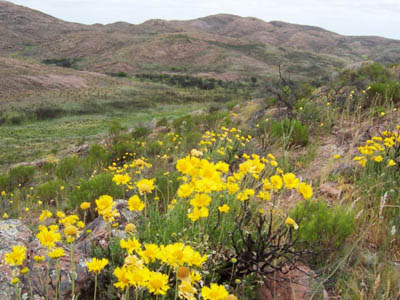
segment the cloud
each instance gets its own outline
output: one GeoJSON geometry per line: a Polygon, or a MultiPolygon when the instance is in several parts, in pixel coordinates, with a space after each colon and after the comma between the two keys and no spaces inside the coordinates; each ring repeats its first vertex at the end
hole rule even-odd
{"type": "Polygon", "coordinates": [[[117,21],[124,21],[137,24],[149,19],[159,18],[164,19],[191,19],[218,13],[230,13],[242,16],[253,16],[267,21],[274,20],[280,20],[290,22],[317,26],[346,35],[378,35],[400,39],[400,0],[394,0],[300,0],[209,0],[73,0],[10,0],[14,3],[31,7],[65,20],[89,24],[96,23],[109,23],[117,21]]]}

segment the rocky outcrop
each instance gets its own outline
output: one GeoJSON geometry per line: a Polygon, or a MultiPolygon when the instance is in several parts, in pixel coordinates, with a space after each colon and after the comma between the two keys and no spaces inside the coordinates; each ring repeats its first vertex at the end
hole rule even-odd
{"type": "Polygon", "coordinates": [[[273,279],[268,278],[264,280],[264,284],[261,288],[260,293],[261,295],[260,300],[300,300],[323,299],[328,299],[328,294],[323,288],[323,286],[318,284],[315,273],[305,265],[297,265],[294,269],[276,273],[273,279]]]}
{"type": "MultiPolygon", "coordinates": [[[[29,273],[21,278],[23,299],[28,299],[30,292],[30,280],[34,299],[45,299],[46,295],[46,286],[48,286],[49,299],[55,299],[55,289],[57,281],[56,263],[54,260],[38,262],[32,258],[36,255],[46,256],[47,252],[46,248],[42,247],[31,231],[19,220],[2,220],[0,223],[0,257],[1,261],[0,270],[0,300],[7,300],[15,298],[15,287],[10,283],[13,277],[11,268],[3,262],[5,253],[10,252],[15,245],[25,245],[27,249],[27,255],[28,259],[23,266],[29,268],[29,273]],[[46,275],[48,266],[49,268],[48,284],[46,284],[46,275]]],[[[115,221],[120,225],[110,230],[110,226],[100,217],[98,217],[86,226],[81,236],[75,241],[73,255],[75,264],[71,264],[71,252],[72,248],[60,243],[56,246],[64,248],[65,256],[59,259],[59,266],[61,282],[59,294],[59,299],[64,300],[71,299],[72,289],[72,280],[71,275],[74,269],[75,279],[75,295],[79,294],[82,296],[91,291],[93,284],[93,277],[87,270],[86,261],[90,259],[92,251],[96,246],[104,249],[108,246],[109,236],[121,238],[127,237],[124,229],[125,225],[129,222],[137,223],[138,218],[137,214],[128,210],[128,202],[125,200],[116,200],[116,209],[120,212],[120,217],[115,221]]]]}
{"type": "Polygon", "coordinates": [[[15,287],[11,283],[12,275],[12,271],[11,267],[4,263],[4,259],[5,253],[10,252],[13,246],[18,245],[24,245],[28,248],[32,238],[32,233],[27,226],[23,225],[21,221],[17,220],[13,220],[1,220],[0,223],[0,300],[9,300],[15,298],[15,287]]]}

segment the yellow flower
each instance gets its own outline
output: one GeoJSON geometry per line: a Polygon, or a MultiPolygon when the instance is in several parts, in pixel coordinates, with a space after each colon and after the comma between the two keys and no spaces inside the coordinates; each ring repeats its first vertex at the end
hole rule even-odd
{"type": "Polygon", "coordinates": [[[64,232],[65,236],[69,236],[73,237],[77,236],[78,232],[78,229],[73,225],[67,225],[69,226],[65,227],[64,232]]]}
{"type": "Polygon", "coordinates": [[[57,259],[61,257],[65,256],[65,253],[63,248],[57,247],[59,248],[54,248],[53,250],[48,253],[49,257],[55,259],[57,259]]]}
{"type": "Polygon", "coordinates": [[[143,179],[135,183],[138,189],[141,194],[146,193],[151,193],[154,189],[154,179],[143,179]]]}
{"type": "Polygon", "coordinates": [[[82,202],[80,206],[80,207],[82,210],[86,210],[90,208],[91,204],[90,202],[82,202]]]}
{"type": "Polygon", "coordinates": [[[99,214],[103,214],[101,212],[109,210],[111,210],[114,204],[113,199],[111,196],[107,195],[103,195],[98,198],[100,199],[95,200],[99,214]]]}
{"type": "Polygon", "coordinates": [[[294,229],[297,230],[299,226],[298,225],[292,218],[288,217],[285,222],[286,225],[289,226],[293,226],[294,229]]]}
{"type": "Polygon", "coordinates": [[[8,253],[5,254],[5,261],[8,265],[13,266],[17,266],[22,265],[22,264],[26,257],[26,248],[23,244],[23,246],[13,246],[12,251],[8,253]]]}
{"type": "Polygon", "coordinates": [[[141,245],[139,241],[134,237],[133,239],[126,239],[128,240],[122,239],[120,241],[120,246],[122,249],[126,249],[128,254],[130,255],[134,251],[138,253],[141,249],[141,245]]]}
{"type": "Polygon", "coordinates": [[[284,181],[285,185],[286,188],[291,189],[297,188],[297,187],[299,184],[299,179],[294,175],[296,174],[291,173],[287,173],[282,176],[284,181]]]}
{"type": "Polygon", "coordinates": [[[264,191],[260,191],[257,195],[257,197],[261,199],[266,201],[269,200],[270,200],[271,196],[271,195],[268,191],[262,192],[264,191]]]}
{"type": "Polygon", "coordinates": [[[167,290],[171,287],[168,286],[168,275],[157,272],[150,272],[148,280],[146,285],[150,293],[151,293],[155,295],[165,295],[167,290]]]}
{"type": "Polygon", "coordinates": [[[56,216],[61,219],[61,218],[65,218],[65,216],[66,216],[64,212],[61,211],[57,211],[56,216]]]}
{"type": "Polygon", "coordinates": [[[237,194],[236,198],[241,201],[245,201],[249,199],[249,197],[254,195],[254,193],[255,193],[253,189],[245,189],[244,191],[237,194]]]}
{"type": "Polygon", "coordinates": [[[205,194],[196,194],[194,198],[190,200],[190,204],[194,207],[206,207],[210,204],[211,200],[211,198],[209,195],[205,194]]]}
{"type": "Polygon", "coordinates": [[[29,271],[30,270],[26,267],[22,268],[24,269],[21,269],[21,274],[23,274],[23,275],[28,273],[29,271]]]}
{"type": "Polygon", "coordinates": [[[11,280],[12,285],[13,283],[14,285],[19,283],[19,278],[15,277],[11,280]]]}
{"type": "Polygon", "coordinates": [[[372,159],[373,160],[376,162],[382,162],[383,161],[383,157],[380,155],[376,156],[373,156],[372,159]]]}
{"type": "Polygon", "coordinates": [[[338,154],[336,154],[332,157],[336,160],[340,158],[340,155],[338,154]]]}
{"type": "Polygon", "coordinates": [[[300,183],[298,187],[298,191],[301,193],[304,198],[305,199],[309,199],[311,198],[313,194],[312,187],[309,185],[303,182],[301,183],[300,183]]]}
{"type": "Polygon", "coordinates": [[[187,267],[183,266],[182,266],[178,268],[176,274],[178,279],[183,280],[187,279],[190,275],[190,271],[187,267]]]}
{"type": "Polygon", "coordinates": [[[79,219],[79,217],[78,216],[73,214],[74,215],[70,215],[63,218],[59,220],[60,225],[61,224],[64,224],[64,226],[72,225],[76,223],[79,219]]]}
{"type": "Polygon", "coordinates": [[[131,180],[130,176],[126,173],[127,174],[118,174],[114,175],[113,179],[111,180],[114,182],[118,185],[123,185],[127,184],[131,180]]]}
{"type": "Polygon", "coordinates": [[[5,212],[2,217],[4,219],[8,219],[8,217],[9,217],[7,213],[5,212]]]}
{"type": "Polygon", "coordinates": [[[55,243],[60,241],[61,239],[61,235],[57,232],[50,230],[49,231],[46,227],[42,227],[39,233],[36,235],[40,242],[42,246],[49,248],[55,247],[55,243]]]}
{"type": "Polygon", "coordinates": [[[202,288],[201,293],[202,297],[206,300],[224,300],[227,298],[228,294],[228,293],[223,285],[218,285],[214,283],[212,283],[210,287],[205,286],[205,287],[202,288]]]}
{"type": "Polygon", "coordinates": [[[83,227],[84,229],[85,225],[83,221],[79,221],[78,223],[77,221],[77,226],[82,229],[83,227]]]}
{"type": "Polygon", "coordinates": [[[178,288],[178,294],[180,299],[193,300],[197,299],[193,296],[197,293],[197,289],[192,286],[192,284],[189,280],[186,280],[182,281],[178,288]]]}
{"type": "Polygon", "coordinates": [[[52,217],[52,213],[48,210],[43,210],[40,216],[39,215],[39,220],[42,221],[47,220],[45,219],[50,218],[52,217]]]}
{"type": "Polygon", "coordinates": [[[282,178],[278,175],[274,175],[270,177],[270,181],[273,188],[274,189],[279,190],[281,189],[283,185],[282,178]]]}
{"type": "Polygon", "coordinates": [[[134,211],[141,211],[145,208],[146,204],[140,200],[140,198],[136,195],[134,195],[130,197],[128,201],[129,209],[129,210],[134,211]]]}
{"type": "Polygon", "coordinates": [[[131,223],[128,223],[127,225],[126,223],[125,230],[127,233],[133,232],[136,228],[137,227],[133,224],[131,223]]]}
{"type": "Polygon", "coordinates": [[[396,162],[394,160],[390,159],[388,162],[387,166],[389,167],[397,165],[396,164],[396,162]]]}
{"type": "Polygon", "coordinates": [[[4,191],[2,191],[1,194],[1,196],[6,196],[6,192],[4,191]]]}
{"type": "Polygon", "coordinates": [[[270,163],[271,166],[276,167],[278,166],[278,164],[275,160],[271,160],[270,163]]]}
{"type": "Polygon", "coordinates": [[[202,207],[199,209],[198,207],[194,207],[193,212],[192,212],[187,215],[190,220],[194,222],[198,220],[200,218],[207,218],[209,214],[209,212],[208,208],[204,207],[202,207]]]}
{"type": "Polygon", "coordinates": [[[130,278],[129,279],[130,275],[128,269],[125,267],[119,268],[121,267],[117,267],[116,269],[115,267],[113,274],[117,277],[118,281],[117,283],[114,283],[114,286],[123,290],[127,287],[129,286],[130,278]]]}
{"type": "Polygon", "coordinates": [[[226,204],[223,205],[218,207],[219,212],[223,213],[227,213],[229,211],[230,207],[226,204]]]}
{"type": "Polygon", "coordinates": [[[189,196],[193,193],[194,189],[194,187],[190,184],[183,184],[181,185],[180,185],[178,190],[177,193],[179,197],[185,198],[189,196]]]}
{"type": "Polygon", "coordinates": [[[46,258],[43,256],[36,256],[38,255],[34,256],[34,259],[36,262],[40,262],[44,260],[46,258]]]}
{"type": "Polygon", "coordinates": [[[159,247],[155,244],[145,244],[144,246],[144,250],[139,252],[139,253],[141,257],[144,261],[147,265],[147,263],[155,261],[155,260],[158,256],[160,252],[160,251],[159,247]]]}
{"type": "Polygon", "coordinates": [[[98,273],[100,273],[103,268],[108,264],[108,260],[105,258],[100,259],[102,260],[95,258],[93,258],[90,262],[86,262],[86,264],[88,268],[89,272],[98,273]]]}

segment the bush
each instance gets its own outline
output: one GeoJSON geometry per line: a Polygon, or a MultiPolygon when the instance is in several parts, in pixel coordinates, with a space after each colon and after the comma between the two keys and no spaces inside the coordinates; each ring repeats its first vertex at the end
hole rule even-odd
{"type": "Polygon", "coordinates": [[[151,142],[147,145],[146,150],[147,155],[151,155],[155,156],[156,155],[161,154],[162,148],[162,146],[156,141],[152,141],[154,142],[151,142]]]}
{"type": "Polygon", "coordinates": [[[299,229],[294,233],[300,242],[304,242],[306,247],[315,251],[317,255],[324,251],[333,251],[339,248],[343,243],[353,232],[355,228],[355,221],[353,212],[342,207],[330,207],[322,200],[307,200],[297,204],[297,205],[291,213],[291,217],[298,223],[299,229]]]}
{"type": "Polygon", "coordinates": [[[10,170],[9,173],[10,187],[15,187],[19,185],[23,186],[27,184],[33,180],[33,176],[35,172],[35,168],[32,166],[19,166],[10,170]]]}
{"type": "Polygon", "coordinates": [[[111,159],[114,160],[118,158],[120,158],[126,154],[124,153],[137,153],[137,148],[135,144],[131,142],[125,141],[126,142],[122,142],[112,145],[111,152],[111,159]]]}
{"type": "Polygon", "coordinates": [[[174,119],[172,123],[174,130],[180,134],[183,132],[187,132],[191,131],[194,126],[194,123],[190,115],[188,115],[174,119]]]}
{"type": "Polygon", "coordinates": [[[157,121],[156,126],[158,127],[162,126],[166,126],[167,128],[168,124],[168,119],[164,117],[157,121]]]}
{"type": "Polygon", "coordinates": [[[66,157],[64,158],[60,161],[55,169],[55,173],[57,177],[65,181],[68,179],[76,177],[78,175],[79,171],[80,162],[80,158],[76,156],[71,156],[73,157],[66,157]]]}
{"type": "Polygon", "coordinates": [[[60,187],[64,185],[64,182],[61,180],[55,180],[53,181],[49,181],[38,186],[36,190],[36,195],[39,199],[43,201],[43,202],[50,203],[50,201],[56,199],[60,190],[60,187]]]}
{"type": "MultiPolygon", "coordinates": [[[[121,187],[118,187],[112,180],[114,174],[107,173],[103,173],[86,180],[81,180],[80,187],[73,190],[68,196],[68,204],[69,208],[74,209],[80,206],[81,203],[85,201],[92,202],[96,199],[103,195],[109,195],[115,198],[120,198],[123,194],[121,187]]],[[[95,215],[94,208],[95,205],[92,205],[91,210],[88,217],[93,219],[95,215]]]]}
{"type": "MultiPolygon", "coordinates": [[[[368,95],[371,97],[376,97],[380,96],[383,101],[392,101],[395,103],[400,102],[400,82],[391,82],[383,83],[375,82],[370,85],[370,89],[368,91],[368,95]]],[[[382,104],[382,100],[381,102],[378,102],[378,104],[382,104]]]]}
{"type": "Polygon", "coordinates": [[[293,120],[288,119],[278,122],[273,122],[271,125],[271,136],[278,138],[283,138],[285,149],[289,146],[295,145],[304,146],[308,144],[309,140],[309,131],[308,126],[304,125],[298,120],[293,120]]]}
{"type": "Polygon", "coordinates": [[[38,120],[44,120],[57,118],[63,115],[66,112],[62,109],[57,107],[38,107],[34,112],[35,115],[38,120]]]}
{"type": "Polygon", "coordinates": [[[11,181],[10,183],[10,178],[9,176],[4,174],[0,174],[0,192],[3,191],[7,191],[10,189],[11,181]]]}
{"type": "MultiPolygon", "coordinates": [[[[150,130],[148,128],[142,127],[137,127],[131,134],[134,139],[142,138],[147,136],[148,134],[149,136],[150,130]]],[[[159,126],[158,124],[157,126],[159,126]]]]}
{"type": "Polygon", "coordinates": [[[110,160],[110,155],[106,149],[99,145],[95,144],[91,146],[85,159],[89,164],[93,166],[100,167],[104,166],[108,164],[110,160]]]}

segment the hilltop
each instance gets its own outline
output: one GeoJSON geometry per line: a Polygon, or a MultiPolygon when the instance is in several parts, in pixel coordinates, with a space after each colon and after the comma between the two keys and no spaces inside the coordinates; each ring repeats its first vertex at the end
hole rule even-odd
{"type": "Polygon", "coordinates": [[[343,36],[317,27],[298,25],[277,21],[267,22],[254,18],[222,14],[186,21],[149,20],[137,25],[121,22],[105,25],[98,24],[88,25],[66,22],[37,11],[5,1],[0,1],[0,56],[24,59],[29,58],[37,62],[56,63],[62,64],[67,62],[69,66],[81,70],[104,73],[125,72],[129,74],[158,73],[190,74],[196,76],[231,80],[256,76],[262,78],[277,77],[277,64],[282,65],[284,70],[297,78],[327,78],[334,72],[349,64],[369,59],[383,63],[394,63],[400,61],[400,41],[377,37],[361,37],[343,36]]]}

